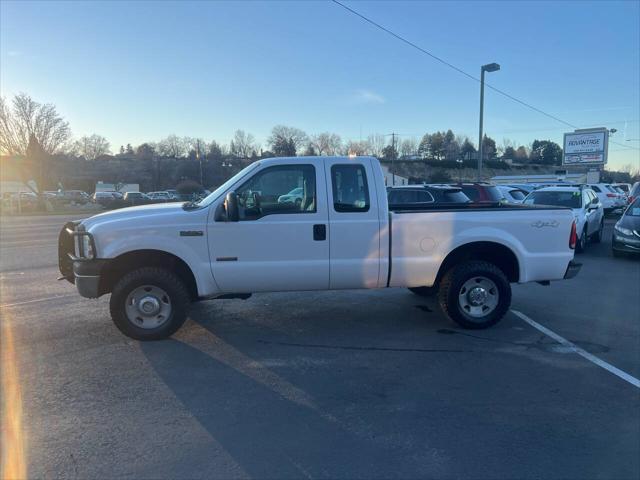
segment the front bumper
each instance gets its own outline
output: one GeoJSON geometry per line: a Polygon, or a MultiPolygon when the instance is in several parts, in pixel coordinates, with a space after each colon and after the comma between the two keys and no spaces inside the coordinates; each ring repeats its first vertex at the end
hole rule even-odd
{"type": "Polygon", "coordinates": [[[583,264],[572,261],[570,261],[567,267],[567,269],[564,276],[564,279],[570,279],[576,276],[579,272],[583,264]]]}
{"type": "Polygon", "coordinates": [[[612,239],[612,249],[619,251],[633,253],[640,253],[640,238],[636,237],[631,237],[627,236],[619,235],[614,232],[612,239]]]}
{"type": "Polygon", "coordinates": [[[101,295],[100,284],[101,272],[109,260],[105,259],[92,259],[94,260],[73,261],[73,268],[74,282],[80,295],[87,298],[97,298],[101,295]]]}
{"type": "MultiPolygon", "coordinates": [[[[60,272],[63,278],[76,285],[77,289],[81,296],[89,298],[97,298],[100,294],[100,275],[102,270],[108,261],[107,259],[88,259],[76,257],[76,236],[81,235],[86,235],[86,233],[79,233],[76,229],[78,222],[68,222],[62,229],[59,235],[58,244],[58,263],[60,272]]],[[[95,253],[95,245],[93,250],[95,253]]]]}

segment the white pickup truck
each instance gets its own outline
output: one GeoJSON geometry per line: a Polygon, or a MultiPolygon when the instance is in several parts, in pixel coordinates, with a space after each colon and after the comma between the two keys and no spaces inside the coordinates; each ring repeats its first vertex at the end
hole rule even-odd
{"type": "Polygon", "coordinates": [[[59,237],[59,267],[63,277],[75,284],[81,295],[92,299],[111,292],[110,309],[113,321],[124,334],[141,341],[165,338],[177,331],[187,318],[190,301],[220,298],[245,298],[257,292],[406,287],[424,296],[437,286],[439,304],[447,316],[465,328],[485,328],[498,322],[507,312],[511,299],[511,282],[548,282],[573,277],[581,266],[573,262],[576,239],[574,219],[571,209],[535,206],[451,204],[389,211],[383,173],[377,160],[369,157],[297,157],[260,160],[248,166],[198,203],[157,204],[120,209],[64,225],[59,237]],[[289,195],[296,188],[300,195],[289,195]]]}

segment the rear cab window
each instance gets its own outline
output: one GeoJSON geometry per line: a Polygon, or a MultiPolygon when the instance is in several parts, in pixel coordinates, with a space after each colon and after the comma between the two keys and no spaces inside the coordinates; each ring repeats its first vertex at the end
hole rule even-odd
{"type": "Polygon", "coordinates": [[[364,166],[360,164],[336,164],[331,166],[331,175],[333,199],[333,204],[335,212],[367,212],[370,208],[369,190],[366,173],[364,166]]]}

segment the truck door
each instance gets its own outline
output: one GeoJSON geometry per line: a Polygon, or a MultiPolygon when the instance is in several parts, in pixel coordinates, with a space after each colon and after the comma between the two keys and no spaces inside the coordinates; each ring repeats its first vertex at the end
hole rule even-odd
{"type": "Polygon", "coordinates": [[[329,249],[326,183],[322,160],[298,163],[271,165],[267,164],[234,190],[238,196],[240,218],[238,222],[209,221],[208,235],[212,272],[218,286],[225,293],[247,293],[265,291],[320,290],[329,288],[329,249]]]}
{"type": "Polygon", "coordinates": [[[328,180],[327,187],[329,192],[330,252],[330,289],[373,288],[378,287],[378,280],[380,264],[380,224],[378,216],[378,202],[375,190],[376,185],[370,159],[355,159],[351,161],[343,158],[325,159],[325,174],[328,180]]]}

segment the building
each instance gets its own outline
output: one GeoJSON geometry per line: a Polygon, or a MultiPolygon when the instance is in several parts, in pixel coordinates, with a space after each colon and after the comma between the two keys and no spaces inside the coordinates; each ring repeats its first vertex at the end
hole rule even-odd
{"type": "Polygon", "coordinates": [[[406,185],[410,183],[407,178],[398,175],[394,175],[390,172],[388,167],[382,164],[381,166],[383,173],[386,186],[393,186],[406,185]]]}

